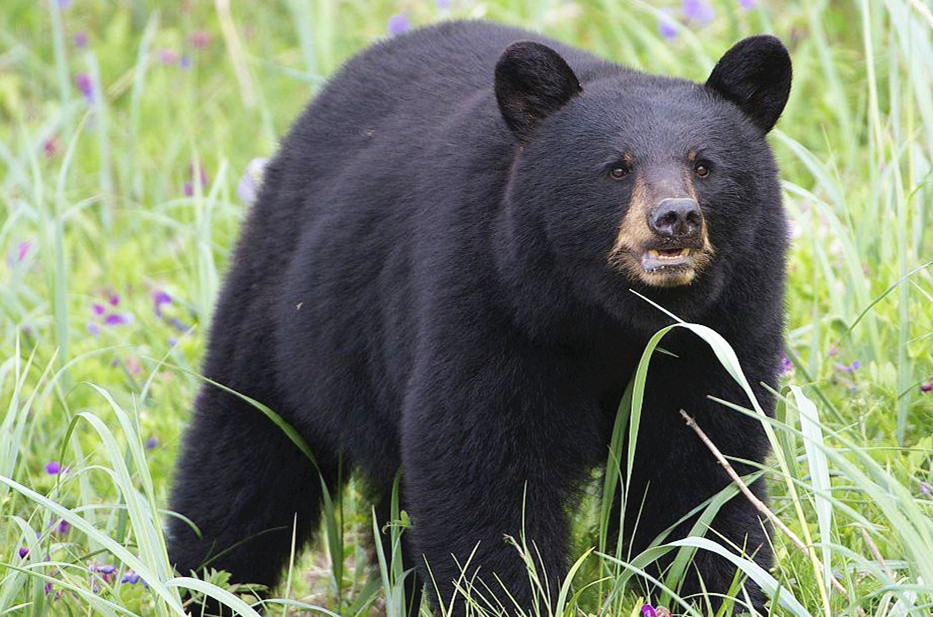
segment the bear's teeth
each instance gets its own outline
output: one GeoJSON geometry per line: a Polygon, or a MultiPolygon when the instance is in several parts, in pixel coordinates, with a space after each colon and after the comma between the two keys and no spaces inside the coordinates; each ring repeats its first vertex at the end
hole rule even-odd
{"type": "Polygon", "coordinates": [[[691,250],[686,248],[684,249],[675,249],[663,252],[663,253],[658,250],[649,250],[649,254],[652,258],[660,260],[674,260],[684,258],[690,256],[691,250]]]}

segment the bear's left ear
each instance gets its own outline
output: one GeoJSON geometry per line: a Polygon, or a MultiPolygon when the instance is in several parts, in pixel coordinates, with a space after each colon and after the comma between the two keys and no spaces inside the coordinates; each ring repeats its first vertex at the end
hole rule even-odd
{"type": "Polygon", "coordinates": [[[512,44],[503,52],[495,68],[495,94],[503,119],[520,140],[524,141],[537,123],[556,111],[582,90],[577,78],[567,63],[556,51],[540,43],[529,41],[521,41],[512,44]]]}
{"type": "Polygon", "coordinates": [[[706,83],[706,87],[722,96],[736,105],[765,133],[771,130],[784,109],[790,92],[792,73],[791,61],[787,50],[780,40],[771,35],[760,35],[744,39],[731,48],[717,63],[706,83]]]}

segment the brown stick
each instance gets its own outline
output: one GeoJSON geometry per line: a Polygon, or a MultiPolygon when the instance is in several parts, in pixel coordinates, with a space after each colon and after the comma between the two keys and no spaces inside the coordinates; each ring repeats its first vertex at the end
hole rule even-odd
{"type": "MultiPolygon", "coordinates": [[[[787,536],[796,547],[805,553],[809,553],[808,548],[794,532],[789,528],[752,492],[718,448],[710,439],[691,416],[681,409],[680,413],[689,427],[695,432],[715,457],[719,465],[723,467],[732,480],[747,499],[780,530],[787,536]]],[[[828,572],[830,581],[834,589],[843,594],[847,593],[845,589],[832,574],[828,572]]],[[[814,558],[813,562],[822,576],[823,572],[822,564],[814,558]]]]}
{"type": "Polygon", "coordinates": [[[879,564],[884,570],[886,574],[891,579],[892,583],[896,578],[894,572],[886,565],[883,557],[874,541],[864,528],[860,528],[863,537],[873,556],[879,564]]]}

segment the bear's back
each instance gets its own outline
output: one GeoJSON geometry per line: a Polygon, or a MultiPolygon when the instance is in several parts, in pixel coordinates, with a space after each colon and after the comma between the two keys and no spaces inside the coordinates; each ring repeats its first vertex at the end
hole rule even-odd
{"type": "Polygon", "coordinates": [[[286,264],[292,261],[300,237],[314,232],[311,227],[325,225],[345,230],[372,225],[375,207],[384,229],[391,224],[402,226],[416,212],[401,195],[412,190],[418,175],[469,161],[480,149],[512,150],[513,139],[500,118],[494,95],[494,76],[497,59],[508,45],[518,40],[538,40],[556,48],[569,61],[583,82],[625,69],[582,51],[526,30],[479,21],[450,21],[381,41],[352,58],[333,76],[295,122],[266,171],[264,185],[244,227],[234,262],[240,262],[249,286],[265,287],[277,281],[286,264]],[[380,199],[373,203],[374,191],[380,199]]]}
{"type": "Polygon", "coordinates": [[[349,60],[330,80],[295,123],[283,144],[280,155],[282,171],[292,177],[298,188],[326,183],[330,179],[346,173],[346,162],[363,150],[387,145],[380,138],[391,141],[391,155],[395,162],[431,149],[440,142],[450,143],[452,137],[444,132],[458,115],[468,115],[477,126],[501,128],[499,135],[478,134],[471,136],[478,140],[498,139],[511,141],[495,103],[494,80],[496,62],[509,44],[522,40],[536,40],[553,47],[567,59],[582,82],[626,70],[619,66],[530,31],[481,21],[451,21],[381,41],[349,60]]]}

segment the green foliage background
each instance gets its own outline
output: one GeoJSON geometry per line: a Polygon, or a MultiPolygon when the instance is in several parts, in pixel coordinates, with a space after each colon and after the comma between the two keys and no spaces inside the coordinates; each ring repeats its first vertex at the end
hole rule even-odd
{"type": "MultiPolygon", "coordinates": [[[[930,0],[709,1],[715,14],[707,24],[688,17],[689,2],[510,0],[466,1],[283,0],[235,3],[80,0],[4,0],[0,8],[0,321],[0,614],[181,614],[181,587],[219,595],[245,615],[252,611],[218,573],[207,583],[170,572],[161,529],[173,460],[199,379],[196,375],[213,302],[245,208],[235,189],[250,159],[269,156],[294,117],[344,59],[386,34],[390,16],[402,14],[414,27],[448,17],[483,17],[533,28],[638,69],[702,80],[725,49],[744,35],[772,31],[792,49],[795,77],[791,101],[771,140],[779,159],[794,236],[788,298],[788,355],[792,362],[773,434],[776,454],[764,469],[773,489],[772,509],[811,549],[802,552],[781,534],[773,536],[779,562],[771,574],[786,600],[774,615],[933,615],[933,394],[924,391],[933,378],[933,182],[933,15],[930,0]],[[847,592],[833,591],[820,569],[833,572],[847,592]],[[157,313],[153,295],[162,290],[172,298],[157,313]],[[58,462],[66,473],[48,473],[49,462],[58,462]],[[677,33],[662,37],[659,22],[677,33]],[[148,583],[132,582],[131,570],[148,583]]],[[[313,551],[295,555],[275,610],[297,614],[315,605],[346,615],[399,611],[400,567],[386,554],[381,569],[368,566],[369,508],[353,487],[327,510],[328,531],[313,551]]],[[[575,525],[581,562],[560,606],[539,608],[542,614],[629,614],[641,608],[638,559],[601,554],[600,510],[595,497],[580,506],[575,525]]]]}

